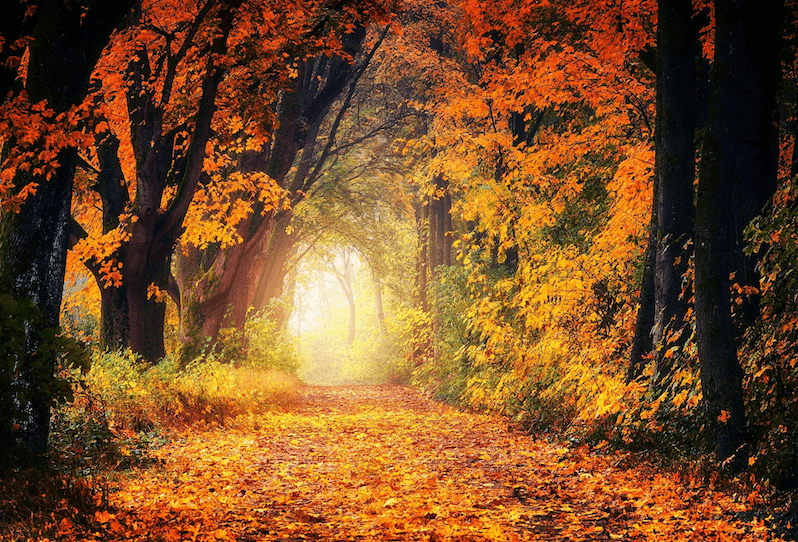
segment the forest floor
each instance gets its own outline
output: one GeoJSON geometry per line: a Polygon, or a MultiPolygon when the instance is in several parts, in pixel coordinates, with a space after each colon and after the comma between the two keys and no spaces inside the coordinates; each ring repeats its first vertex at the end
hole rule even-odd
{"type": "Polygon", "coordinates": [[[300,400],[284,412],[272,412],[236,422],[232,427],[187,430],[156,451],[157,465],[129,472],[111,483],[108,510],[99,511],[82,527],[63,521],[57,540],[342,540],[513,541],[518,540],[749,541],[770,539],[762,521],[743,521],[751,505],[742,498],[683,483],[672,476],[630,461],[620,453],[596,454],[584,448],[568,448],[509,430],[505,421],[493,417],[461,412],[426,399],[411,389],[396,386],[360,387],[305,387],[300,400]]]}

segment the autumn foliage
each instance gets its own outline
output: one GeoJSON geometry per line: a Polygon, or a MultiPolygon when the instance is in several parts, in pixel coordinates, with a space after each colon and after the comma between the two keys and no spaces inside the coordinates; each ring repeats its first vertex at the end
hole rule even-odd
{"type": "Polygon", "coordinates": [[[796,5],[787,0],[759,20],[737,2],[666,0],[462,0],[444,3],[423,0],[313,1],[227,0],[56,3],[29,0],[11,10],[0,39],[0,269],[2,424],[12,468],[52,459],[58,482],[46,487],[15,471],[23,490],[0,497],[10,538],[176,540],[303,538],[447,540],[767,539],[770,532],[755,510],[771,497],[789,503],[798,482],[796,287],[796,5]],[[686,474],[676,481],[631,457],[645,453],[686,474]],[[300,379],[339,387],[305,388],[300,379]],[[29,513],[37,517],[29,531],[20,525],[29,513]],[[352,383],[412,385],[355,388],[352,383]]]}
{"type": "Polygon", "coordinates": [[[404,387],[307,388],[291,410],[248,417],[227,428],[198,428],[177,433],[174,441],[152,452],[159,466],[110,483],[107,507],[80,518],[63,517],[42,540],[152,540],[154,533],[161,540],[220,540],[306,538],[346,540],[608,540],[769,540],[763,520],[749,517],[747,510],[761,498],[756,494],[735,498],[710,490],[697,479],[683,484],[652,469],[636,466],[626,454],[593,455],[584,447],[572,448],[530,439],[525,433],[507,430],[499,418],[460,412],[426,399],[404,387]]]}

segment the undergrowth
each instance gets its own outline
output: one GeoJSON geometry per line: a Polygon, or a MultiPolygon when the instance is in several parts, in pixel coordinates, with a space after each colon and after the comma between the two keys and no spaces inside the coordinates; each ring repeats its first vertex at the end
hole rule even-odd
{"type": "Polygon", "coordinates": [[[46,461],[25,471],[10,471],[0,474],[0,540],[35,540],[47,538],[51,533],[70,525],[89,526],[96,511],[107,507],[111,482],[121,471],[153,465],[153,450],[169,441],[171,431],[191,426],[198,427],[244,423],[249,415],[282,408],[294,401],[299,394],[299,381],[290,369],[296,365],[292,360],[265,356],[261,345],[255,354],[232,364],[212,355],[204,355],[182,368],[171,356],[154,365],[147,364],[129,352],[92,353],[90,370],[84,373],[77,369],[64,370],[64,381],[73,383],[71,401],[53,407],[50,434],[50,450],[46,461]]]}

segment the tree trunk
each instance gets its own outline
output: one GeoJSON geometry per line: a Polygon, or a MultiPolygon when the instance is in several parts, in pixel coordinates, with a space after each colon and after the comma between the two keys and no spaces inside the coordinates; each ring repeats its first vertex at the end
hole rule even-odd
{"type": "MultiPolygon", "coordinates": [[[[226,53],[227,36],[231,30],[238,2],[229,2],[219,12],[219,30],[211,45],[212,54],[207,63],[198,106],[187,149],[176,153],[177,131],[163,132],[164,105],[169,101],[171,85],[177,75],[178,62],[173,59],[168,63],[164,81],[166,99],[156,106],[153,81],[156,76],[151,72],[147,50],[140,49],[128,67],[129,86],[127,96],[137,180],[135,200],[132,204],[136,220],[130,222],[130,238],[120,246],[115,255],[122,268],[122,291],[105,294],[115,299],[103,304],[103,308],[116,309],[103,313],[103,327],[113,333],[108,339],[115,345],[126,346],[152,364],[165,356],[164,330],[166,301],[152,296],[150,286],[154,285],[163,292],[171,292],[175,283],[170,271],[172,250],[182,232],[182,224],[197,186],[201,178],[206,145],[210,138],[216,98],[225,70],[215,59],[226,53]],[[165,210],[160,207],[166,184],[171,181],[176,187],[175,197],[165,210]]],[[[105,138],[99,154],[101,168],[96,188],[103,200],[104,232],[118,226],[118,213],[130,204],[128,191],[124,188],[121,171],[118,142],[105,138]]],[[[213,3],[209,3],[198,15],[185,40],[190,44],[213,3]]]]}
{"type": "MultiPolygon", "coordinates": [[[[101,196],[103,217],[103,235],[119,226],[119,217],[125,211],[130,199],[119,157],[119,141],[111,132],[102,135],[103,141],[97,151],[99,167],[99,172],[94,188],[101,196]]],[[[123,283],[118,286],[104,284],[97,262],[91,262],[86,264],[94,276],[100,290],[101,297],[100,346],[107,350],[117,350],[127,348],[130,343],[130,332],[129,311],[127,297],[127,286],[123,283]]]]}
{"type": "MultiPolygon", "coordinates": [[[[0,293],[9,293],[15,298],[29,298],[44,315],[45,327],[54,327],[58,325],[69,233],[72,186],[77,160],[75,149],[65,149],[58,156],[59,167],[54,177],[48,181],[21,174],[14,180],[17,190],[33,180],[39,183],[37,194],[28,197],[19,214],[3,213],[0,223],[0,293]]],[[[85,11],[75,10],[63,2],[52,0],[38,7],[34,40],[31,46],[26,86],[31,102],[46,100],[51,108],[58,113],[66,111],[86,97],[90,74],[113,29],[130,7],[132,1],[98,1],[85,11]]],[[[19,445],[25,450],[17,457],[20,463],[39,457],[46,451],[49,432],[50,398],[41,379],[32,374],[21,374],[32,399],[19,399],[20,411],[0,413],[0,421],[4,426],[18,424],[22,437],[18,443],[6,442],[0,444],[0,454],[17,455],[19,445]]],[[[30,328],[28,349],[35,349],[38,330],[30,328]]],[[[50,357],[48,373],[52,374],[56,360],[50,357]]]]}
{"type": "Polygon", "coordinates": [[[416,261],[416,275],[415,280],[417,304],[425,313],[429,311],[428,295],[427,297],[429,268],[428,259],[429,250],[428,245],[429,229],[426,222],[429,220],[429,207],[420,202],[416,202],[414,206],[417,237],[417,249],[418,253],[416,261]]]}
{"type": "Polygon", "coordinates": [[[736,245],[737,214],[733,209],[734,198],[748,187],[768,183],[768,173],[771,169],[771,129],[774,69],[778,65],[777,44],[781,6],[777,1],[758,4],[736,0],[717,0],[715,4],[716,25],[715,56],[712,70],[709,115],[701,162],[697,204],[695,281],[697,337],[706,424],[719,461],[729,460],[732,468],[739,469],[745,465],[747,436],[742,386],[743,373],[737,357],[734,326],[731,315],[729,279],[731,249],[736,245]]]}
{"type": "Polygon", "coordinates": [[[355,336],[356,310],[354,295],[352,270],[348,250],[346,250],[344,258],[344,269],[342,273],[334,269],[333,270],[347,300],[349,311],[348,331],[346,344],[350,348],[354,343],[355,336]]]}
{"type": "MultiPolygon", "coordinates": [[[[263,214],[256,204],[253,215],[238,229],[244,243],[220,251],[216,256],[217,262],[203,269],[196,269],[186,274],[201,275],[214,269],[214,281],[204,281],[194,288],[193,301],[184,305],[184,310],[194,310],[193,316],[187,315],[186,322],[200,323],[203,329],[187,330],[186,335],[202,340],[208,336],[214,342],[220,326],[229,324],[243,327],[249,308],[261,310],[282,291],[286,270],[285,263],[299,237],[299,233],[285,231],[292,214],[273,211],[263,214]]],[[[288,191],[293,203],[298,202],[309,192],[326,157],[327,147],[319,159],[315,149],[318,133],[333,103],[349,85],[351,93],[361,72],[349,61],[334,57],[321,56],[301,64],[293,89],[284,91],[276,108],[278,117],[271,147],[256,155],[241,156],[241,169],[249,171],[263,171],[288,191]],[[299,151],[302,158],[295,164],[299,151]],[[293,174],[288,175],[296,164],[293,174]]],[[[359,27],[343,39],[346,52],[355,58],[365,36],[365,28],[359,27]]],[[[335,139],[335,123],[327,139],[330,146],[335,139]]],[[[346,100],[338,116],[349,106],[346,100]]]]}
{"type": "Polygon", "coordinates": [[[657,182],[655,175],[654,186],[654,199],[652,207],[652,214],[649,225],[649,233],[640,288],[639,303],[629,361],[626,378],[627,383],[631,382],[642,374],[647,356],[651,355],[653,345],[652,332],[655,316],[654,281],[654,268],[656,257],[656,228],[657,220],[656,216],[657,206],[656,202],[657,182]]]}
{"type": "MultiPolygon", "coordinates": [[[[101,302],[100,335],[100,344],[102,349],[113,351],[127,348],[130,343],[130,335],[129,312],[127,300],[127,286],[123,284],[119,286],[100,287],[101,302]]],[[[102,279],[98,279],[98,284],[102,284],[102,279]]]]}
{"type": "Polygon", "coordinates": [[[428,208],[428,224],[429,232],[427,236],[428,242],[428,254],[430,275],[435,276],[437,267],[443,265],[449,266],[452,262],[451,256],[453,243],[451,215],[451,198],[448,188],[448,182],[440,175],[436,175],[433,181],[435,192],[426,204],[428,208]]]}
{"type": "Polygon", "coordinates": [[[759,50],[751,55],[758,64],[751,75],[755,80],[745,80],[739,92],[756,100],[738,112],[744,117],[737,120],[743,127],[742,141],[736,151],[736,160],[744,165],[735,171],[735,180],[731,203],[733,213],[730,270],[734,275],[733,282],[747,290],[742,295],[741,303],[734,311],[738,337],[759,318],[759,280],[758,265],[762,254],[745,255],[743,251],[745,247],[744,230],[755,217],[766,211],[766,205],[777,189],[779,154],[778,112],[775,97],[781,79],[781,65],[779,53],[779,42],[780,28],[774,11],[771,23],[757,26],[755,37],[751,39],[759,50]]]}
{"type": "MultiPolygon", "coordinates": [[[[289,232],[290,214],[279,217],[272,231],[266,248],[261,252],[267,259],[260,267],[252,303],[255,310],[261,312],[268,309],[269,302],[277,299],[282,295],[286,276],[288,259],[299,238],[298,234],[293,231],[289,232]]],[[[274,309],[279,313],[279,306],[274,309]]]]}
{"type": "Polygon", "coordinates": [[[383,287],[382,280],[378,272],[372,266],[372,279],[374,291],[374,296],[376,317],[380,332],[382,335],[386,335],[387,331],[386,329],[383,296],[383,287]]]}
{"type": "MultiPolygon", "coordinates": [[[[164,336],[166,306],[165,299],[158,299],[149,295],[149,285],[154,284],[163,292],[167,292],[170,274],[169,269],[170,258],[156,250],[149,250],[150,262],[145,271],[126,281],[126,285],[129,331],[129,345],[132,351],[139,355],[145,360],[152,363],[161,359],[166,355],[164,336]]],[[[124,260],[129,261],[129,257],[124,260]]]]}
{"type": "Polygon", "coordinates": [[[453,264],[452,256],[454,241],[454,236],[451,211],[452,209],[452,198],[447,184],[447,188],[444,197],[442,198],[443,216],[443,223],[442,227],[443,235],[442,244],[444,251],[443,265],[450,266],[453,264]]]}
{"type": "Polygon", "coordinates": [[[692,20],[692,0],[659,0],[658,22],[657,131],[656,161],[655,168],[657,194],[655,201],[657,206],[656,251],[654,277],[655,317],[653,330],[654,362],[653,385],[657,385],[670,373],[672,354],[666,355],[667,349],[681,347],[690,335],[689,324],[686,318],[690,297],[689,291],[683,294],[683,279],[688,269],[691,252],[688,243],[693,237],[695,161],[694,137],[696,117],[695,90],[695,65],[698,41],[692,20]]]}

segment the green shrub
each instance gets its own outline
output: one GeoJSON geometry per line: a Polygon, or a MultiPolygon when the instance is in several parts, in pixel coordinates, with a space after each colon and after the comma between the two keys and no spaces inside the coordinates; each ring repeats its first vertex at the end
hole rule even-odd
{"type": "Polygon", "coordinates": [[[276,370],[295,375],[300,365],[300,358],[294,340],[284,331],[278,328],[278,324],[265,316],[249,318],[246,327],[246,353],[242,360],[245,366],[276,370]]]}
{"type": "Polygon", "coordinates": [[[90,370],[85,376],[73,371],[72,378],[81,382],[74,386],[74,401],[54,409],[51,426],[51,450],[57,464],[72,466],[73,471],[85,476],[107,466],[124,467],[146,461],[151,447],[162,442],[167,429],[194,424],[226,424],[245,414],[261,412],[295,401],[298,393],[298,381],[295,376],[269,368],[222,363],[214,357],[201,357],[183,368],[170,356],[154,366],[145,363],[129,352],[94,353],[90,370]]]}
{"type": "Polygon", "coordinates": [[[62,372],[62,368],[86,369],[88,362],[88,355],[80,343],[62,334],[60,329],[48,327],[42,314],[29,299],[16,300],[6,293],[0,296],[0,451],[0,468],[11,466],[31,459],[23,430],[30,417],[28,409],[42,405],[46,407],[72,400],[72,384],[67,377],[70,371],[62,372]]]}

